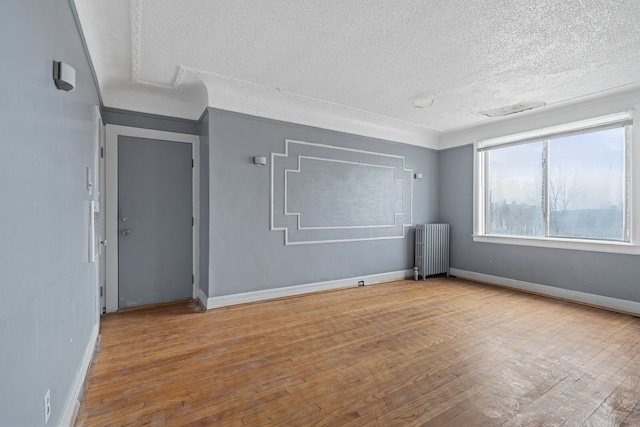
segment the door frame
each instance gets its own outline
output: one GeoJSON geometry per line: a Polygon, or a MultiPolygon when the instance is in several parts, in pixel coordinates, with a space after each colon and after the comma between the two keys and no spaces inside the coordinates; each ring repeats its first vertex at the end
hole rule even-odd
{"type": "Polygon", "coordinates": [[[105,213],[104,209],[105,185],[105,179],[104,148],[106,135],[105,134],[105,125],[99,107],[96,105],[97,127],[97,138],[96,167],[97,171],[94,175],[96,176],[94,186],[97,189],[95,198],[99,208],[99,224],[95,224],[95,227],[99,227],[99,235],[100,241],[98,246],[99,250],[97,257],[98,264],[97,279],[98,284],[96,305],[98,313],[97,312],[98,319],[104,313],[105,301],[104,295],[105,281],[106,252],[103,243],[105,239],[105,213]]]}
{"type": "Polygon", "coordinates": [[[117,125],[106,124],[105,160],[105,204],[104,208],[106,224],[106,270],[105,309],[106,313],[116,312],[118,308],[118,229],[119,222],[118,215],[118,136],[126,136],[175,142],[188,143],[192,145],[193,166],[192,171],[192,215],[194,219],[192,230],[193,281],[192,290],[194,299],[198,298],[199,280],[199,178],[200,151],[198,135],[185,134],[117,125]]]}

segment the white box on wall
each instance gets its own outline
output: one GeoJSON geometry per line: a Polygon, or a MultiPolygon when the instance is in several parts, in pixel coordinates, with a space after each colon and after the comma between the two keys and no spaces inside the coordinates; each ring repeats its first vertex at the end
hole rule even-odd
{"type": "Polygon", "coordinates": [[[101,240],[100,235],[100,205],[98,201],[93,201],[89,201],[89,262],[96,262],[99,256],[101,240]]]}

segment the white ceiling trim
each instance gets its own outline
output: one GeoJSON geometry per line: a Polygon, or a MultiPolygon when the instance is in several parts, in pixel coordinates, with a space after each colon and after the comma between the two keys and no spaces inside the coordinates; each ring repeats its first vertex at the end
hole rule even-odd
{"type": "Polygon", "coordinates": [[[391,120],[406,125],[418,127],[430,131],[435,131],[439,132],[439,130],[404,120],[379,114],[373,112],[342,104],[312,97],[303,95],[278,88],[223,75],[215,73],[183,66],[179,66],[174,83],[173,87],[179,86],[186,73],[191,73],[200,76],[204,82],[208,79],[217,79],[224,81],[233,82],[259,89],[264,89],[303,100],[321,104],[346,110],[353,112],[365,114],[377,118],[381,118],[387,120],[391,120]]]}
{"type": "Polygon", "coordinates": [[[302,96],[270,87],[197,70],[187,70],[198,74],[207,88],[209,107],[232,111],[277,120],[327,129],[436,149],[438,145],[439,132],[409,122],[401,123],[397,120],[354,108],[331,103],[302,96]]]}
{"type": "Polygon", "coordinates": [[[640,2],[615,0],[591,1],[575,0],[539,2],[502,0],[435,0],[426,4],[421,0],[365,0],[353,3],[300,0],[293,2],[238,0],[190,0],[182,3],[171,0],[73,0],[77,8],[105,106],[196,120],[207,106],[273,119],[440,149],[439,139],[455,145],[452,138],[471,129],[509,129],[508,123],[522,123],[524,127],[534,126],[528,119],[552,115],[567,106],[610,94],[623,86],[630,90],[638,88],[640,27],[636,26],[640,2]],[[533,100],[547,103],[546,108],[492,120],[478,113],[533,100]]]}

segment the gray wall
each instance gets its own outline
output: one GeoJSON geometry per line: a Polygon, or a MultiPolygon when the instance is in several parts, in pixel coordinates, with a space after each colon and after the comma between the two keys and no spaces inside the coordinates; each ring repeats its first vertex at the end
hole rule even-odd
{"type": "Polygon", "coordinates": [[[271,152],[284,153],[286,138],[302,141],[370,151],[406,157],[406,167],[423,174],[423,180],[413,180],[413,224],[437,220],[438,177],[437,152],[428,149],[305,126],[265,119],[213,109],[209,109],[209,136],[210,208],[209,283],[208,296],[218,296],[409,269],[413,267],[413,229],[408,227],[406,237],[397,239],[285,246],[283,231],[269,231],[270,199],[270,166],[260,167],[253,164],[253,156],[269,156],[271,152]]]}
{"type": "Polygon", "coordinates": [[[451,224],[451,267],[496,276],[633,301],[640,301],[638,256],[592,252],[484,243],[475,243],[472,238],[473,224],[473,145],[464,146],[439,152],[439,180],[442,185],[439,198],[440,220],[451,224]]]}
{"type": "Polygon", "coordinates": [[[94,82],[69,3],[65,0],[39,1],[8,0],[4,2],[0,20],[0,42],[2,49],[0,112],[0,259],[0,426],[43,425],[43,397],[47,389],[51,390],[52,413],[49,425],[57,425],[89,341],[90,333],[98,321],[96,301],[96,265],[88,263],[88,203],[93,198],[86,189],[85,167],[95,167],[97,144],[93,106],[99,103],[94,82]],[[56,90],[52,77],[52,60],[61,60],[73,66],[77,73],[76,90],[68,93],[56,90]]]}
{"type": "Polygon", "coordinates": [[[187,134],[199,135],[199,122],[194,120],[183,119],[144,113],[105,107],[101,107],[101,113],[104,123],[109,124],[157,130],[187,134]]]}

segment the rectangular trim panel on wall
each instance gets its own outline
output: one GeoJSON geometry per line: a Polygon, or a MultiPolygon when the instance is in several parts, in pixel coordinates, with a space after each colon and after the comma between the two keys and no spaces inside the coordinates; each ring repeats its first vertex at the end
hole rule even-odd
{"type": "Polygon", "coordinates": [[[292,140],[285,140],[285,153],[271,153],[271,231],[285,231],[285,245],[404,238],[405,228],[412,226],[412,186],[413,170],[405,168],[405,157],[292,140]]]}

